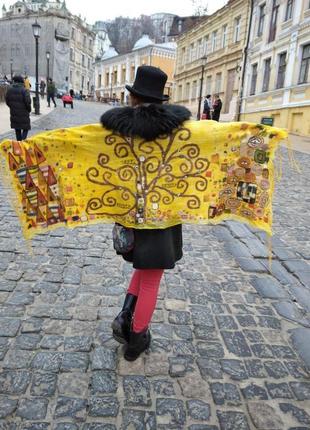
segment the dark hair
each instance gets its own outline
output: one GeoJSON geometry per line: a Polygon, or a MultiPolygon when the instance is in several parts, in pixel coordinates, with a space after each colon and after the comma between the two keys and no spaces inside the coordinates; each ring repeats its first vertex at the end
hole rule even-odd
{"type": "Polygon", "coordinates": [[[206,97],[206,98],[210,98],[211,96],[209,93],[206,97]]]}
{"type": "Polygon", "coordinates": [[[23,77],[19,75],[15,75],[13,78],[13,82],[18,83],[24,83],[24,79],[23,77]]]}

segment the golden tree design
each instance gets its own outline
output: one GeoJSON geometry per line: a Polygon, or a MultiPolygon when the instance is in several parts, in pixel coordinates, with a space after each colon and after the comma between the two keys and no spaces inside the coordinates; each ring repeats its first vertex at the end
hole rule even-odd
{"type": "Polygon", "coordinates": [[[144,207],[147,203],[169,205],[177,198],[182,198],[189,209],[198,209],[202,203],[199,196],[189,190],[205,191],[208,185],[208,181],[204,174],[208,169],[210,164],[208,159],[201,157],[199,145],[190,142],[191,136],[190,130],[186,128],[179,128],[169,135],[158,138],[152,141],[147,141],[132,137],[125,137],[113,132],[105,137],[105,144],[113,147],[113,160],[106,153],[100,153],[98,157],[98,166],[89,168],[86,173],[87,179],[92,183],[104,186],[104,191],[101,197],[90,199],[87,205],[87,212],[99,215],[107,215],[124,216],[138,209],[138,200],[143,199],[144,207]],[[119,200],[125,203],[124,210],[119,213],[119,200]]]}

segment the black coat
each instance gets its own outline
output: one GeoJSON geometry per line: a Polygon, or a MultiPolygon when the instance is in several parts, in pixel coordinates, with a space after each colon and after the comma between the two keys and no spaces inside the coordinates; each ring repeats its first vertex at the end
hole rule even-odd
{"type": "MultiPolygon", "coordinates": [[[[184,121],[189,119],[191,115],[187,109],[181,106],[149,104],[140,106],[135,108],[129,107],[111,109],[102,115],[101,122],[105,128],[115,131],[126,136],[139,136],[150,141],[162,135],[171,133],[176,128],[180,126],[184,121]]],[[[174,268],[176,261],[182,258],[182,225],[181,224],[164,229],[134,229],[135,241],[134,250],[122,256],[125,260],[133,263],[133,267],[137,269],[170,269],[174,268]]]]}
{"type": "Polygon", "coordinates": [[[31,105],[31,100],[29,92],[25,89],[22,83],[14,83],[8,90],[6,94],[6,104],[10,107],[10,112],[11,128],[16,129],[27,130],[31,129],[30,119],[31,105]]]}
{"type": "Polygon", "coordinates": [[[212,119],[216,121],[219,121],[221,109],[222,109],[222,101],[219,99],[215,101],[213,105],[213,110],[212,119]]]}

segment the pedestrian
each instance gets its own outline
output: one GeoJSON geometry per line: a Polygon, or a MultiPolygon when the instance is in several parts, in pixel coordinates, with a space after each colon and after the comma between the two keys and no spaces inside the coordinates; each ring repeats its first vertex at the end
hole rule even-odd
{"type": "Polygon", "coordinates": [[[220,114],[222,107],[222,102],[219,96],[220,95],[215,95],[214,98],[213,107],[212,105],[213,111],[212,116],[212,120],[218,121],[219,123],[220,114]]]}
{"type": "Polygon", "coordinates": [[[46,86],[46,84],[44,80],[41,80],[40,85],[40,94],[42,99],[44,99],[45,90],[46,86]]]}
{"type": "Polygon", "coordinates": [[[31,128],[30,120],[31,104],[31,100],[30,96],[29,91],[25,89],[24,84],[24,80],[22,76],[13,76],[13,83],[8,89],[6,96],[6,103],[10,109],[10,114],[11,128],[15,129],[16,139],[18,141],[24,140],[27,138],[28,132],[31,128]]]}
{"type": "Polygon", "coordinates": [[[50,107],[50,101],[52,100],[55,108],[57,107],[55,99],[56,89],[55,83],[53,82],[52,78],[49,78],[47,85],[47,99],[48,107],[50,107]]]}
{"type": "Polygon", "coordinates": [[[62,97],[62,99],[64,108],[66,108],[67,103],[68,104],[71,105],[71,109],[73,109],[73,97],[72,99],[71,95],[67,94],[62,97]]]}
{"type": "Polygon", "coordinates": [[[211,118],[211,110],[212,106],[211,99],[211,95],[209,94],[205,97],[204,104],[203,115],[204,113],[206,117],[205,118],[206,120],[210,120],[211,118]]]}
{"type": "MultiPolygon", "coordinates": [[[[127,235],[133,233],[134,241],[133,249],[122,254],[125,260],[132,263],[134,269],[122,310],[112,323],[113,336],[118,342],[126,344],[124,358],[129,361],[135,361],[142,352],[149,348],[151,337],[149,326],[156,304],[161,279],[165,270],[173,269],[176,263],[182,256],[182,224],[163,229],[137,229],[129,230],[116,224],[115,229],[123,229],[127,235]]],[[[167,75],[158,68],[151,66],[140,66],[137,70],[137,74],[133,86],[125,85],[130,94],[130,106],[115,108],[108,111],[102,115],[101,122],[103,126],[125,136],[132,136],[136,135],[150,142],[161,135],[171,134],[174,129],[190,118],[191,114],[185,107],[163,104],[169,97],[163,94],[167,79],[167,75]]],[[[143,191],[138,183],[138,190],[143,191]]],[[[143,196],[140,202],[143,206],[143,196]]]]}
{"type": "Polygon", "coordinates": [[[31,84],[29,79],[27,75],[26,75],[24,79],[24,85],[26,90],[30,91],[31,88],[31,84]]]}

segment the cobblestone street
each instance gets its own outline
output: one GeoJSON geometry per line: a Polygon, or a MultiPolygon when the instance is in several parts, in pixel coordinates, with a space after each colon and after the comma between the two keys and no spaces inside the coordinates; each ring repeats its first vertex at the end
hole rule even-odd
{"type": "MultiPolygon", "coordinates": [[[[165,272],[151,329],[153,339],[150,353],[142,355],[136,362],[128,363],[122,357],[122,347],[112,339],[110,325],[120,309],[132,270],[131,266],[115,255],[112,244],[111,225],[100,225],[72,230],[60,229],[45,235],[36,236],[31,247],[22,238],[17,217],[9,202],[7,190],[0,183],[0,430],[182,430],[310,430],[310,252],[309,229],[310,198],[308,188],[310,177],[310,154],[293,152],[303,172],[299,173],[290,167],[286,149],[281,148],[283,177],[276,187],[274,210],[273,263],[269,265],[265,234],[235,222],[227,222],[217,226],[185,226],[184,231],[184,257],[174,270],[165,272]]],[[[77,102],[74,110],[59,107],[35,123],[31,134],[44,130],[96,122],[106,106],[94,103],[77,102]]],[[[7,133],[0,140],[14,135],[7,133]]]]}

